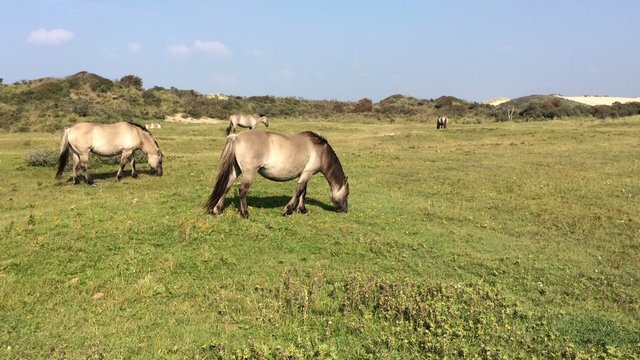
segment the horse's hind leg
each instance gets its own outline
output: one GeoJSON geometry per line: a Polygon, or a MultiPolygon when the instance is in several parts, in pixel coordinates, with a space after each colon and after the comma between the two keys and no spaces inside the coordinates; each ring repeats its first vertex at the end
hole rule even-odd
{"type": "Polygon", "coordinates": [[[229,175],[229,178],[223,193],[222,195],[214,207],[212,211],[213,215],[218,215],[222,214],[223,210],[224,200],[228,192],[237,178],[238,174],[240,173],[238,169],[234,167],[234,168],[229,175]]]}
{"type": "Polygon", "coordinates": [[[77,174],[77,170],[80,160],[78,155],[74,153],[73,152],[71,157],[72,159],[72,177],[75,185],[79,184],[80,180],[78,178],[77,174]]]}
{"type": "Polygon", "coordinates": [[[246,199],[251,185],[256,173],[255,171],[251,172],[245,172],[243,175],[240,187],[239,186],[240,208],[240,215],[244,218],[248,218],[249,216],[247,203],[246,199]]]}
{"type": "Polygon", "coordinates": [[[87,184],[91,185],[95,184],[89,173],[88,168],[89,157],[88,154],[82,154],[84,155],[80,155],[80,166],[83,171],[85,179],[87,183],[87,184]]]}

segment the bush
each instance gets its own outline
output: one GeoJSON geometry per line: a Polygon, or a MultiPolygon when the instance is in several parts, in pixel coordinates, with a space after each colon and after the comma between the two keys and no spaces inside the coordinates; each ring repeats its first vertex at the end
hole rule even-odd
{"type": "Polygon", "coordinates": [[[48,149],[37,149],[28,152],[25,157],[26,163],[31,166],[49,167],[57,165],[59,154],[59,152],[48,149]]]}
{"type": "Polygon", "coordinates": [[[141,78],[137,76],[133,75],[126,75],[120,79],[119,84],[123,86],[124,87],[130,87],[138,89],[142,89],[143,85],[143,82],[141,78]]]}
{"type": "Polygon", "coordinates": [[[372,112],[373,110],[373,101],[367,98],[363,98],[357,102],[354,108],[354,112],[357,113],[372,112]]]}
{"type": "MultiPolygon", "coordinates": [[[[36,149],[28,152],[25,157],[26,163],[30,166],[49,167],[53,167],[57,165],[59,156],[59,152],[51,149],[36,149]]],[[[103,157],[95,155],[91,155],[89,158],[89,167],[97,167],[103,165],[118,165],[120,161],[120,155],[118,155],[107,157],[103,157]]],[[[147,155],[139,150],[134,153],[134,158],[137,164],[147,163],[148,159],[147,155]]]]}

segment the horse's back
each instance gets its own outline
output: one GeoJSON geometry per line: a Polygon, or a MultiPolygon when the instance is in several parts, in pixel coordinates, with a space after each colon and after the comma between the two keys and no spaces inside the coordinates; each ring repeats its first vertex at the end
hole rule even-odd
{"type": "Polygon", "coordinates": [[[305,169],[318,167],[320,161],[314,150],[313,143],[299,135],[289,135],[259,131],[247,131],[236,135],[233,141],[236,158],[241,168],[245,169],[250,168],[258,169],[261,175],[271,180],[282,181],[290,180],[299,176],[305,169]]]}
{"type": "Polygon", "coordinates": [[[259,119],[259,117],[255,115],[237,114],[235,114],[230,116],[230,122],[236,125],[238,125],[242,127],[249,127],[257,123],[259,119]]]}
{"type": "Polygon", "coordinates": [[[122,122],[111,124],[99,124],[83,122],[76,124],[69,129],[68,138],[71,145],[80,152],[91,151],[100,155],[109,156],[121,153],[123,148],[132,148],[137,147],[141,144],[141,139],[135,125],[126,122],[122,122]]]}

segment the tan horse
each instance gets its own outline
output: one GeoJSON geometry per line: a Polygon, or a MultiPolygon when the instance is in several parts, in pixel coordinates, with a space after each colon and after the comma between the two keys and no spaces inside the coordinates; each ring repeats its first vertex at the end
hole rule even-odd
{"type": "Polygon", "coordinates": [[[249,128],[252,130],[256,128],[259,122],[264,123],[266,127],[269,127],[269,122],[267,116],[262,114],[256,115],[257,114],[250,115],[246,115],[236,114],[230,116],[229,121],[229,127],[226,129],[227,135],[231,134],[235,131],[235,127],[237,126],[245,128],[249,128]]]}
{"type": "Polygon", "coordinates": [[[243,175],[239,189],[240,203],[240,215],[245,218],[249,216],[246,200],[249,189],[257,172],[267,179],[275,181],[287,181],[299,177],[298,184],[293,196],[284,209],[284,215],[291,215],[296,208],[299,213],[307,213],[305,202],[307,183],[314,174],[321,172],[327,180],[331,189],[331,200],[340,212],[348,212],[349,184],[338,158],[326,139],[312,132],[305,132],[295,135],[288,135],[257,131],[246,131],[239,134],[229,135],[221,156],[219,172],[215,186],[205,207],[208,212],[219,216],[223,211],[224,198],[238,176],[243,175]]]}
{"type": "Polygon", "coordinates": [[[444,128],[445,130],[447,126],[449,121],[447,117],[446,116],[442,116],[437,119],[437,129],[444,128]]]}
{"type": "Polygon", "coordinates": [[[162,161],[163,155],[156,140],[150,132],[142,126],[134,123],[126,122],[112,124],[79,123],[70,128],[65,129],[61,140],[60,153],[56,178],[60,178],[68,161],[70,152],[72,157],[72,170],[74,183],[78,185],[77,169],[78,165],[83,170],[85,178],[88,184],[94,184],[88,172],[89,152],[101,156],[108,156],[121,155],[120,166],[116,176],[119,181],[122,177],[122,172],[127,162],[131,161],[132,177],[137,177],[133,154],[135,150],[140,150],[147,154],[149,166],[156,170],[156,175],[161,176],[163,172],[162,167],[162,161]]]}

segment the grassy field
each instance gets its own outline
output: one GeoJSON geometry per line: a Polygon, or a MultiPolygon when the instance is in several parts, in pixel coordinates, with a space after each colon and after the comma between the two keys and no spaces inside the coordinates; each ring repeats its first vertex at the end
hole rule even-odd
{"type": "Polygon", "coordinates": [[[519,123],[452,124],[446,131],[436,131],[433,124],[312,122],[272,119],[271,131],[288,132],[315,130],[329,139],[350,180],[349,214],[333,212],[327,183],[319,173],[309,182],[307,215],[280,215],[296,184],[255,180],[248,199],[250,219],[240,219],[235,188],[230,192],[225,213],[219,217],[207,216],[202,209],[215,179],[225,126],[170,124],[154,132],[165,155],[164,177],[143,176],[115,181],[116,166],[102,165],[92,170],[97,186],[78,185],[54,180],[55,168],[27,166],[24,155],[35,149],[58,149],[59,134],[34,133],[0,134],[0,358],[478,358],[640,358],[640,117],[611,121],[580,120],[519,123]]]}

